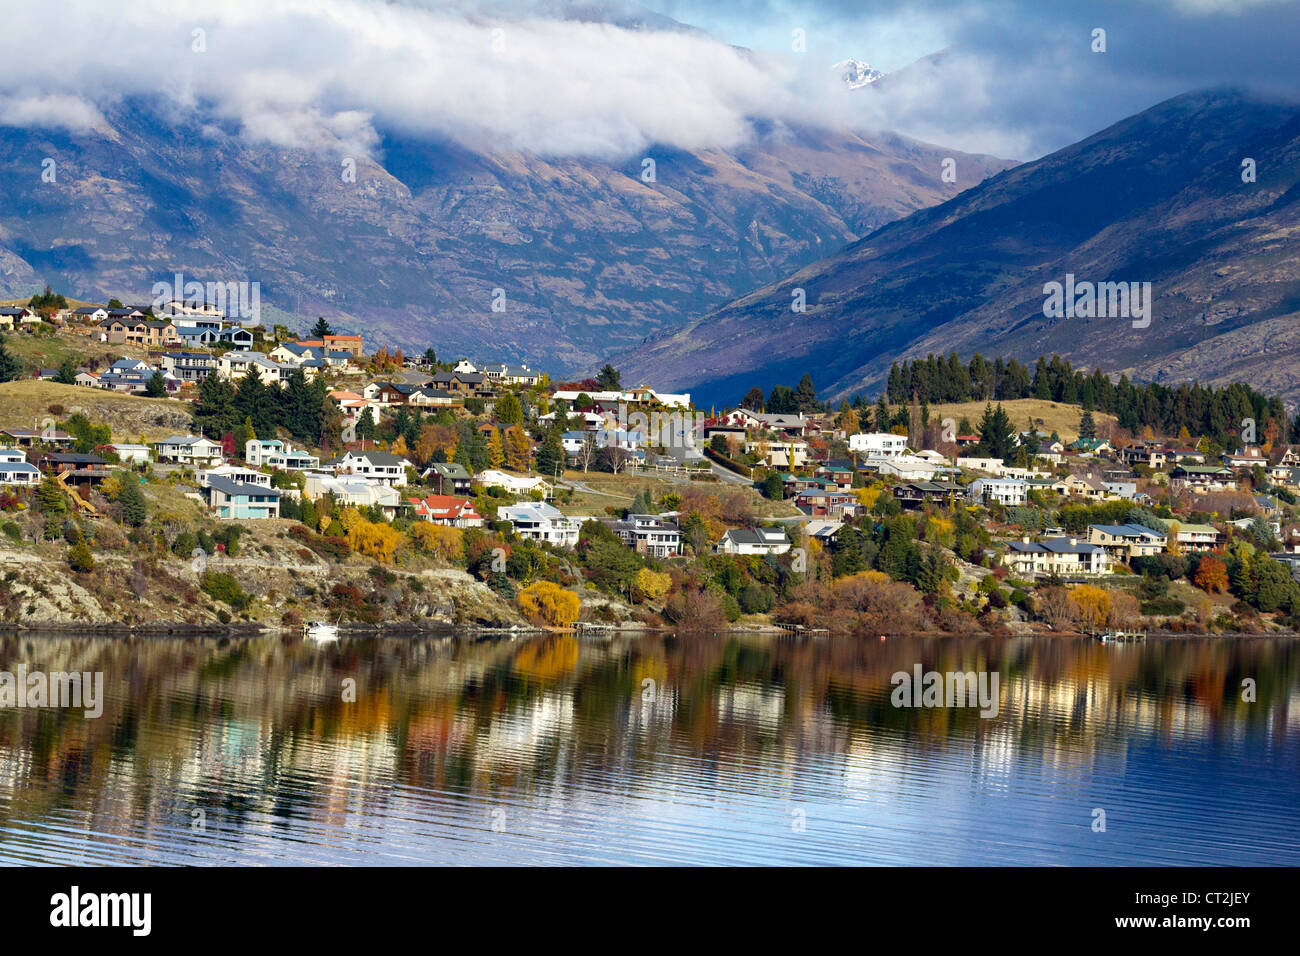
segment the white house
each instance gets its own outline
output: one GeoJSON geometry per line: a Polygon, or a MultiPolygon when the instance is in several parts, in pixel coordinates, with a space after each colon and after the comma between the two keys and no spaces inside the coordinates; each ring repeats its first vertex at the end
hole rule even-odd
{"type": "Polygon", "coordinates": [[[119,458],[123,463],[134,464],[142,464],[148,462],[150,453],[149,446],[144,444],[114,443],[108,446],[119,458]]]}
{"type": "Polygon", "coordinates": [[[971,483],[967,489],[968,498],[973,502],[979,504],[997,503],[1006,506],[1017,506],[1025,504],[1028,486],[1024,480],[1005,478],[980,478],[971,483]]]}
{"type": "Polygon", "coordinates": [[[406,469],[411,466],[407,460],[399,456],[387,452],[373,451],[348,451],[332,463],[336,476],[359,476],[392,487],[401,487],[407,484],[406,469]]]}
{"type": "Polygon", "coordinates": [[[265,487],[271,487],[271,475],[261,472],[231,464],[223,464],[214,468],[199,471],[197,476],[200,487],[206,487],[210,479],[216,477],[223,477],[240,483],[258,485],[265,487]]]}
{"type": "Polygon", "coordinates": [[[196,467],[220,465],[224,460],[223,448],[220,444],[200,436],[172,436],[166,439],[152,443],[157,461],[171,461],[196,467]]]}
{"type": "Polygon", "coordinates": [[[751,554],[758,555],[787,553],[791,547],[791,543],[783,528],[752,528],[729,529],[715,546],[715,552],[728,554],[751,554]]]}
{"type": "Polygon", "coordinates": [[[28,463],[24,452],[17,448],[0,448],[0,485],[27,487],[39,484],[42,476],[38,468],[28,463]]]}
{"type": "Polygon", "coordinates": [[[848,442],[849,451],[875,458],[890,458],[902,456],[906,453],[907,436],[876,432],[878,433],[859,433],[850,436],[848,442]]]}
{"type": "Polygon", "coordinates": [[[1109,556],[1104,548],[1075,538],[1051,537],[1034,543],[1027,538],[1010,542],[1002,562],[1019,575],[1049,575],[1054,573],[1061,576],[1097,575],[1107,573],[1110,566],[1109,556]]]}
{"type": "Polygon", "coordinates": [[[290,444],[277,439],[248,439],[245,449],[245,461],[254,468],[269,467],[279,470],[290,470],[301,471],[320,468],[319,458],[304,451],[295,450],[290,444]]]}
{"type": "Polygon", "coordinates": [[[580,526],[577,521],[568,517],[546,502],[529,502],[498,508],[498,518],[512,523],[515,533],[521,537],[564,547],[572,547],[578,542],[580,526]]]}
{"type": "Polygon", "coordinates": [[[549,498],[552,492],[552,485],[540,477],[515,475],[496,469],[487,469],[477,473],[474,478],[474,484],[483,487],[500,487],[509,493],[519,495],[540,491],[544,497],[549,498]]]}

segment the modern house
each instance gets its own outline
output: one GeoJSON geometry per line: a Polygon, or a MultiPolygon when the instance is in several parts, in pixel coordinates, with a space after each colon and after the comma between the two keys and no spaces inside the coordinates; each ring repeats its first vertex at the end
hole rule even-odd
{"type": "Polygon", "coordinates": [[[266,519],[279,517],[279,501],[282,491],[260,485],[237,481],[224,476],[216,475],[209,477],[204,488],[208,506],[213,515],[220,519],[266,519]]]}
{"type": "Polygon", "coordinates": [[[197,475],[198,481],[201,487],[206,487],[211,478],[219,477],[228,479],[239,483],[256,485],[269,488],[272,482],[271,475],[261,472],[231,464],[223,464],[211,469],[199,471],[197,475]]]}
{"type": "Polygon", "coordinates": [[[891,458],[900,456],[906,453],[907,436],[876,432],[878,433],[860,433],[849,436],[848,445],[850,451],[870,457],[877,458],[891,458]]]}
{"type": "Polygon", "coordinates": [[[279,470],[302,471],[321,467],[319,458],[304,451],[295,450],[291,445],[278,439],[248,439],[245,448],[245,461],[253,468],[268,467],[279,470]]]}
{"type": "Polygon", "coordinates": [[[16,448],[0,448],[0,485],[24,487],[34,486],[40,483],[41,477],[40,470],[27,462],[25,453],[16,448]]]}
{"type": "Polygon", "coordinates": [[[511,522],[515,533],[522,537],[563,547],[571,547],[577,544],[581,524],[566,516],[552,505],[542,502],[529,501],[497,509],[499,519],[511,522]]]}

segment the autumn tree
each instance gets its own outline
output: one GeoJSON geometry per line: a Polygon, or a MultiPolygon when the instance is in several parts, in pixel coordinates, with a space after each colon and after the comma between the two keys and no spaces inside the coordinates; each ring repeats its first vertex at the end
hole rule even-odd
{"type": "Polygon", "coordinates": [[[1208,593],[1225,593],[1229,587],[1229,578],[1226,565],[1222,560],[1213,555],[1206,555],[1200,561],[1194,576],[1194,583],[1208,593]]]}

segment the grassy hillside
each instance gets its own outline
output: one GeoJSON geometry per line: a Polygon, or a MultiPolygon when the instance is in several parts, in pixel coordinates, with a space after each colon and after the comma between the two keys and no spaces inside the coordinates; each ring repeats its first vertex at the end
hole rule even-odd
{"type": "Polygon", "coordinates": [[[142,436],[150,441],[181,431],[188,431],[192,410],[190,404],[170,399],[156,399],[39,380],[21,380],[0,384],[0,426],[41,427],[47,418],[62,419],[81,409],[93,422],[111,425],[116,441],[133,441],[142,436]],[[50,410],[61,406],[62,412],[50,410]]]}
{"type": "MultiPolygon", "coordinates": [[[[1035,427],[1049,434],[1055,431],[1063,441],[1068,443],[1078,438],[1078,426],[1082,411],[1080,406],[1035,399],[1018,399],[1001,403],[1017,430],[1027,430],[1032,417],[1035,427]]],[[[986,405],[983,401],[964,402],[930,406],[931,418],[941,419],[951,417],[959,424],[964,416],[977,427],[986,405]]],[[[1100,429],[1104,423],[1116,424],[1115,416],[1094,411],[1094,420],[1100,429]]]]}

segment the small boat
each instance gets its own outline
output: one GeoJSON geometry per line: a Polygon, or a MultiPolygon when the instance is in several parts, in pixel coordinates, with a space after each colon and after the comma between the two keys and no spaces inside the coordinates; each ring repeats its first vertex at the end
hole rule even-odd
{"type": "Polygon", "coordinates": [[[306,639],[322,642],[326,642],[338,640],[338,625],[327,622],[314,621],[303,624],[303,634],[306,639]]]}

